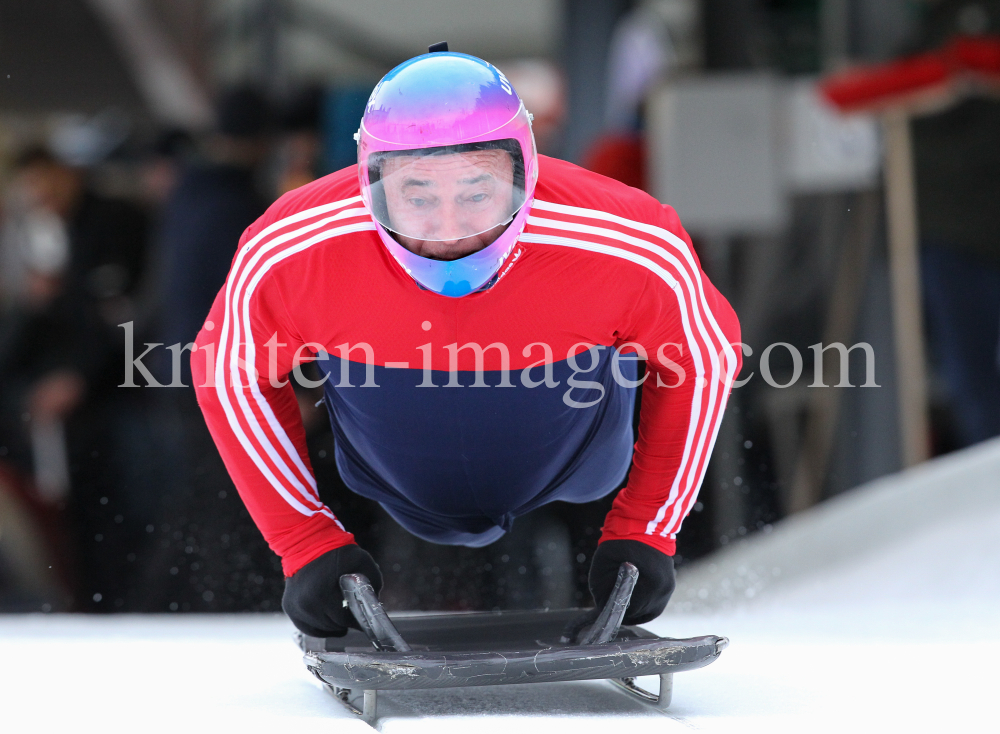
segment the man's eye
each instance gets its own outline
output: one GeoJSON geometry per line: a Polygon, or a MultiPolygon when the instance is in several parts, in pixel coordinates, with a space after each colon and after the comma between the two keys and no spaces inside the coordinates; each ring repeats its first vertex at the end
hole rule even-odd
{"type": "Polygon", "coordinates": [[[483,193],[479,193],[471,196],[467,199],[471,202],[476,203],[480,203],[488,199],[488,194],[483,193]]]}
{"type": "Polygon", "coordinates": [[[426,200],[421,198],[412,198],[407,201],[412,207],[420,208],[426,205],[426,200]]]}

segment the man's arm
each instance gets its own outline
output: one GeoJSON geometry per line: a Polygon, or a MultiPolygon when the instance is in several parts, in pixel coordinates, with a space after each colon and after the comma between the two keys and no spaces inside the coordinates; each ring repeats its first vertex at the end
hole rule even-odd
{"type": "Polygon", "coordinates": [[[643,348],[647,357],[647,374],[644,382],[638,435],[627,486],[618,494],[608,515],[591,566],[588,583],[598,606],[574,621],[565,633],[572,640],[609,599],[621,563],[630,562],[640,571],[623,623],[640,624],[653,620],[663,611],[674,589],[675,536],[697,497],[720,424],[731,386],[741,367],[741,351],[732,346],[740,341],[739,326],[735,313],[702,272],[690,242],[672,209],[656,207],[651,225],[629,225],[644,241],[629,258],[644,267],[646,284],[619,336],[619,348],[628,342],[643,348]]]}
{"type": "Polygon", "coordinates": [[[263,261],[254,257],[262,245],[244,237],[229,276],[196,340],[196,350],[191,354],[192,375],[201,409],[224,462],[246,506],[271,548],[280,556],[286,577],[326,552],[355,541],[320,500],[306,449],[305,435],[293,388],[287,381],[301,344],[289,327],[283,299],[272,278],[255,279],[263,261]]]}
{"type": "Polygon", "coordinates": [[[689,239],[672,210],[667,208],[646,239],[657,246],[648,256],[656,266],[649,274],[646,290],[633,312],[629,340],[641,344],[647,351],[647,377],[644,383],[638,435],[628,485],[619,493],[605,523],[601,540],[636,540],[672,556],[675,551],[675,536],[696,501],[732,384],[741,369],[740,331],[735,312],[702,272],[689,239]]]}

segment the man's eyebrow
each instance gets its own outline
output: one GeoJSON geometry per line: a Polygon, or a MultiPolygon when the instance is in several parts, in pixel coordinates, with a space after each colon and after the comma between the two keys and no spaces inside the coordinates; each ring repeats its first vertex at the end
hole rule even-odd
{"type": "Polygon", "coordinates": [[[472,178],[459,179],[459,184],[468,185],[475,184],[481,182],[490,180],[493,178],[492,174],[484,173],[472,178]]]}
{"type": "Polygon", "coordinates": [[[429,180],[412,178],[407,178],[403,180],[402,184],[403,188],[412,186],[425,187],[432,185],[429,180]]]}

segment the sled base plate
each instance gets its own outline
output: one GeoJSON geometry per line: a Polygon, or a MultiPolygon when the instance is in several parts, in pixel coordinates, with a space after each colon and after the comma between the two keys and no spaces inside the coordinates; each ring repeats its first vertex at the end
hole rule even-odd
{"type": "Polygon", "coordinates": [[[377,690],[403,690],[538,683],[544,682],[607,679],[636,699],[659,708],[669,707],[674,673],[703,667],[715,661],[728,644],[727,638],[713,635],[685,639],[661,638],[638,626],[622,626],[610,642],[587,645],[570,645],[559,641],[565,628],[582,610],[467,613],[394,613],[392,623],[411,649],[404,652],[376,649],[363,633],[353,630],[340,638],[316,638],[298,634],[298,642],[305,654],[306,666],[342,703],[369,722],[376,720],[377,690]],[[660,676],[660,694],[654,694],[636,686],[635,677],[660,676]]]}

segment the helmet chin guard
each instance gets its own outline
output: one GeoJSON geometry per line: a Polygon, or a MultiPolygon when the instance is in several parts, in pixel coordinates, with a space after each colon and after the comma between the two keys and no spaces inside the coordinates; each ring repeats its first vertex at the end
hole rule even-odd
{"type": "Polygon", "coordinates": [[[524,227],[537,179],[537,157],[529,115],[505,76],[488,62],[463,54],[438,51],[411,59],[390,72],[375,88],[369,100],[358,135],[358,169],[363,201],[375,220],[379,234],[388,251],[414,280],[432,292],[454,297],[466,296],[487,284],[503,263],[524,227]],[[416,254],[401,243],[408,240],[449,244],[480,236],[505,224],[505,230],[484,248],[453,260],[427,258],[416,254]]]}
{"type": "Polygon", "coordinates": [[[483,249],[459,259],[448,261],[441,261],[416,255],[401,245],[377,220],[376,229],[383,243],[400,266],[421,286],[438,294],[451,297],[461,297],[479,290],[491,280],[511,252],[524,227],[530,207],[530,202],[525,203],[505,230],[495,241],[483,249]]]}

